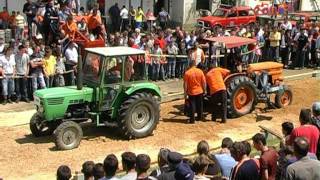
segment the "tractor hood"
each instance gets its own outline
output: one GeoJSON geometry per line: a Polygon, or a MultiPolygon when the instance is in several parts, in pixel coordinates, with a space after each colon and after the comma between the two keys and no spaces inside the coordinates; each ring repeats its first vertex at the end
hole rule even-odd
{"type": "Polygon", "coordinates": [[[213,23],[224,19],[225,18],[214,16],[206,16],[208,17],[203,17],[198,19],[198,21],[208,22],[213,23]]]}
{"type": "Polygon", "coordinates": [[[75,96],[77,97],[82,96],[82,98],[87,99],[92,99],[93,89],[88,87],[83,87],[82,90],[77,90],[77,87],[75,86],[68,86],[66,87],[61,87],[51,88],[38,90],[33,94],[36,96],[40,98],[46,99],[51,98],[55,98],[66,97],[75,96]]]}

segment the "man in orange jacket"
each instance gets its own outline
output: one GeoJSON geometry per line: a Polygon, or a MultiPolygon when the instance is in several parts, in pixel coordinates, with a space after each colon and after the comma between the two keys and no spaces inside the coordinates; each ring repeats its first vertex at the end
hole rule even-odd
{"type": "Polygon", "coordinates": [[[65,39],[70,39],[68,40],[73,41],[75,37],[75,35],[78,30],[77,24],[75,23],[72,15],[71,15],[69,16],[68,17],[66,23],[62,25],[61,29],[63,30],[65,35],[65,39]]]}
{"type": "Polygon", "coordinates": [[[185,98],[189,98],[191,106],[191,112],[190,123],[195,123],[195,112],[197,112],[197,120],[203,120],[203,95],[205,91],[206,86],[206,82],[204,73],[200,69],[196,67],[196,62],[191,60],[190,64],[190,68],[185,72],[184,79],[184,90],[185,98]]]}
{"type": "Polygon", "coordinates": [[[224,81],[225,77],[229,75],[230,71],[226,69],[218,67],[219,68],[213,68],[206,74],[206,78],[210,92],[209,92],[211,97],[210,99],[212,107],[212,120],[216,122],[217,114],[219,114],[220,113],[222,121],[222,123],[225,123],[227,118],[227,94],[226,87],[224,81]]]}

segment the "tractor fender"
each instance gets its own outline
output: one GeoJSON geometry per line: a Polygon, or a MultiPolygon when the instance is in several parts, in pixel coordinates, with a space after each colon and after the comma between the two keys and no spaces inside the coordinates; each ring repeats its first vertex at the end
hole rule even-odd
{"type": "Polygon", "coordinates": [[[234,73],[229,75],[224,79],[224,82],[227,87],[228,86],[230,82],[231,79],[238,76],[245,76],[248,74],[244,73],[234,73]]]}
{"type": "Polygon", "coordinates": [[[154,95],[155,96],[159,96],[157,97],[161,98],[161,95],[160,88],[156,85],[152,83],[146,82],[144,83],[132,84],[132,85],[128,87],[128,88],[125,92],[125,94],[129,96],[133,94],[136,94],[138,92],[147,92],[154,95]]]}

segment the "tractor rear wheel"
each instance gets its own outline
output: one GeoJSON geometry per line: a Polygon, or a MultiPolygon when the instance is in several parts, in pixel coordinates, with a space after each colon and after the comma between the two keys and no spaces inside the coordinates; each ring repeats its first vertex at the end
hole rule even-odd
{"type": "Polygon", "coordinates": [[[54,126],[50,126],[46,125],[45,127],[45,125],[41,123],[41,117],[38,113],[34,113],[30,120],[29,126],[32,133],[35,137],[47,136],[52,135],[53,132],[55,128],[54,126]]]}
{"type": "Polygon", "coordinates": [[[249,113],[254,110],[256,103],[256,87],[252,80],[249,78],[245,76],[241,75],[242,76],[237,76],[230,80],[228,85],[227,83],[227,92],[228,96],[227,101],[227,105],[228,117],[230,118],[234,118],[242,116],[249,113]]]}
{"type": "Polygon", "coordinates": [[[67,121],[62,123],[55,129],[54,134],[55,143],[56,147],[61,150],[68,150],[73,149],[78,147],[82,138],[83,134],[82,128],[81,127],[78,123],[71,121],[67,121]]]}
{"type": "Polygon", "coordinates": [[[119,110],[119,126],[123,135],[128,139],[145,137],[151,134],[156,127],[159,121],[160,116],[159,103],[156,98],[152,95],[148,93],[138,93],[133,95],[123,102],[119,110]]]}
{"type": "Polygon", "coordinates": [[[279,91],[276,93],[275,100],[275,106],[279,108],[283,108],[291,104],[293,99],[293,94],[291,90],[288,86],[284,86],[284,87],[283,91],[279,91]]]}

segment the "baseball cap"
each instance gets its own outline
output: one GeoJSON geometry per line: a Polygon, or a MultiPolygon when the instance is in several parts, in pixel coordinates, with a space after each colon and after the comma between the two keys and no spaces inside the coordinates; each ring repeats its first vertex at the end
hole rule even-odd
{"type": "Polygon", "coordinates": [[[194,172],[191,169],[189,165],[185,163],[181,163],[177,168],[175,174],[175,179],[178,180],[193,180],[194,176],[194,172]]]}

